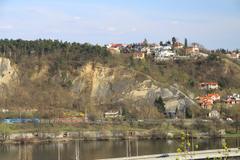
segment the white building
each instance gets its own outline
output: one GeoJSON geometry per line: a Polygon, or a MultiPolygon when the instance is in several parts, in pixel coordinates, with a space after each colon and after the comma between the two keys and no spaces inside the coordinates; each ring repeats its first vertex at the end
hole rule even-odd
{"type": "Polygon", "coordinates": [[[176,56],[176,53],[175,53],[171,51],[171,47],[169,46],[164,46],[164,47],[157,49],[156,48],[154,52],[155,54],[155,61],[167,60],[172,57],[176,56]]]}
{"type": "Polygon", "coordinates": [[[5,108],[1,109],[1,112],[4,113],[8,113],[10,111],[7,109],[3,109],[5,108]]]}
{"type": "Polygon", "coordinates": [[[215,118],[219,119],[220,117],[220,113],[218,111],[214,110],[209,113],[209,118],[215,118]]]}
{"type": "Polygon", "coordinates": [[[119,111],[108,111],[110,112],[105,112],[104,115],[105,118],[117,118],[121,116],[119,111]]]}

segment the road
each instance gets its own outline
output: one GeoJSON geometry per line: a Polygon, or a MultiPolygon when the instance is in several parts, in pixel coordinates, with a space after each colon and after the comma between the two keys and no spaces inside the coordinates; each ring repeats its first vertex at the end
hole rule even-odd
{"type": "Polygon", "coordinates": [[[127,157],[108,159],[103,159],[106,160],[201,160],[205,159],[224,158],[230,158],[236,157],[234,158],[240,157],[240,150],[237,148],[232,148],[230,149],[225,150],[221,149],[213,150],[195,151],[187,153],[176,153],[162,154],[152,155],[133,157],[127,157]]]}

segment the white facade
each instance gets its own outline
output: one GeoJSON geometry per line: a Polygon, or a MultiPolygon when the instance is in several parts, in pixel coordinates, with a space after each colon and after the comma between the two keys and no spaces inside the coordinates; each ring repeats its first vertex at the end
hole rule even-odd
{"type": "Polygon", "coordinates": [[[218,111],[214,110],[209,113],[209,118],[215,118],[219,119],[220,117],[220,113],[218,111]]]}
{"type": "Polygon", "coordinates": [[[104,115],[105,118],[115,118],[120,117],[120,115],[119,111],[114,111],[116,112],[112,111],[108,111],[110,112],[105,112],[104,115]]]}

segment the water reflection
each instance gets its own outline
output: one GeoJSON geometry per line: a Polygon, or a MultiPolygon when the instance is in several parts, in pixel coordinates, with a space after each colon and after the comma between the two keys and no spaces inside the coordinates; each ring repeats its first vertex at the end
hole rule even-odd
{"type": "MultiPolygon", "coordinates": [[[[177,149],[180,143],[178,140],[145,140],[141,141],[133,140],[121,141],[73,141],[65,143],[39,144],[35,144],[29,145],[30,144],[16,145],[0,145],[0,159],[3,160],[66,160],[90,160],[104,158],[110,158],[117,157],[142,155],[155,154],[163,153],[176,152],[177,149]]],[[[193,145],[199,144],[199,149],[211,149],[222,148],[222,139],[201,139],[199,140],[193,140],[193,145]]],[[[225,139],[225,140],[229,147],[239,147],[239,143],[240,139],[225,139]]]]}

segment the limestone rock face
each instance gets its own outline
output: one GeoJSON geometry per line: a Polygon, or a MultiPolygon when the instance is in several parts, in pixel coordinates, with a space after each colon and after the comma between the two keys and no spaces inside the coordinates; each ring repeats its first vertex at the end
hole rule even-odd
{"type": "Polygon", "coordinates": [[[153,84],[154,83],[150,80],[144,80],[143,82],[139,82],[137,86],[130,91],[130,92],[126,94],[125,98],[137,102],[135,101],[140,101],[149,103],[153,104],[155,99],[159,97],[161,94],[161,88],[153,84]]]}
{"type": "Polygon", "coordinates": [[[13,65],[12,66],[10,61],[9,59],[0,57],[0,85],[8,85],[12,82],[17,80],[17,73],[16,69],[13,65]]]}
{"type": "Polygon", "coordinates": [[[11,61],[7,58],[0,57],[0,91],[4,93],[5,90],[10,88],[11,86],[17,82],[18,78],[17,74],[17,70],[15,66],[13,65],[11,65],[11,61]]]}
{"type": "Polygon", "coordinates": [[[79,96],[84,97],[92,101],[97,105],[112,104],[121,102],[121,103],[129,105],[134,104],[140,106],[144,106],[148,105],[153,106],[155,99],[161,96],[166,103],[166,108],[177,108],[180,110],[184,107],[186,103],[184,98],[180,98],[179,94],[175,91],[168,88],[162,88],[158,85],[154,83],[151,79],[131,70],[121,67],[117,67],[111,68],[105,67],[99,64],[95,65],[91,64],[88,64],[79,70],[79,75],[73,80],[73,84],[72,91],[79,96]]]}

